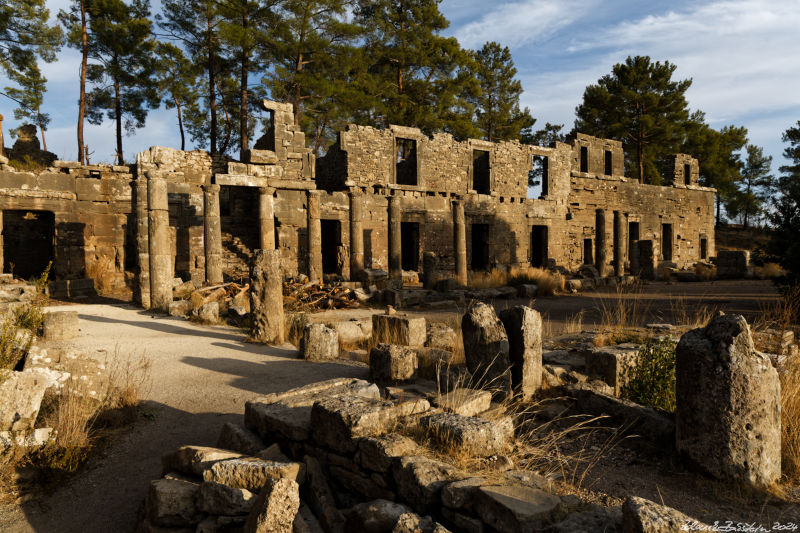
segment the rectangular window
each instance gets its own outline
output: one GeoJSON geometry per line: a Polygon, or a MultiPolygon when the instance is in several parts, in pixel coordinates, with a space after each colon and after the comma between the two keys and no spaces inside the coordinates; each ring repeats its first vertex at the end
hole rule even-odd
{"type": "Polygon", "coordinates": [[[594,264],[593,255],[593,241],[590,237],[583,240],[583,246],[584,264],[594,264]]]}
{"type": "Polygon", "coordinates": [[[640,227],[639,222],[629,222],[628,239],[628,254],[629,258],[632,257],[635,244],[640,238],[640,227]]]}
{"type": "Polygon", "coordinates": [[[684,184],[686,185],[690,185],[691,183],[691,165],[689,164],[684,164],[684,184]]]}
{"type": "Polygon", "coordinates": [[[417,144],[415,140],[410,139],[396,138],[396,184],[403,185],[418,185],[417,168],[417,144]]]}
{"type": "Polygon", "coordinates": [[[473,189],[479,194],[490,194],[490,169],[489,152],[482,150],[473,150],[473,189]]]}
{"type": "Polygon", "coordinates": [[[580,148],[580,172],[584,173],[588,173],[588,148],[584,146],[580,148]]]}
{"type": "Polygon", "coordinates": [[[527,198],[531,199],[544,198],[549,194],[549,159],[547,156],[533,155],[533,165],[528,178],[527,198]]]}
{"type": "Polygon", "coordinates": [[[701,236],[700,241],[700,258],[704,260],[708,258],[708,242],[707,238],[701,236]]]}
{"type": "Polygon", "coordinates": [[[673,257],[672,251],[673,243],[673,239],[672,224],[662,224],[662,238],[661,242],[662,252],[662,259],[665,261],[671,261],[673,257]]]}
{"type": "Polygon", "coordinates": [[[611,176],[613,171],[612,164],[612,151],[609,150],[605,150],[604,167],[604,174],[611,176]]]}

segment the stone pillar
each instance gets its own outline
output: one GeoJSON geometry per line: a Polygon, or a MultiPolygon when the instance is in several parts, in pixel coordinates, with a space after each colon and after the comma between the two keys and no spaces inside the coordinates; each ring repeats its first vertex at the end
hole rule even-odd
{"type": "Polygon", "coordinates": [[[260,232],[260,249],[265,250],[272,250],[276,248],[275,237],[274,208],[274,188],[263,187],[259,189],[259,210],[260,232]]]}
{"type": "Polygon", "coordinates": [[[399,204],[399,198],[394,196],[388,197],[389,207],[389,263],[390,279],[397,280],[402,280],[402,257],[401,234],[401,212],[399,204]]]}
{"type": "Polygon", "coordinates": [[[596,221],[595,244],[596,249],[595,258],[595,266],[601,277],[606,275],[607,256],[606,255],[606,232],[605,211],[602,209],[596,209],[596,221]]]}
{"type": "Polygon", "coordinates": [[[362,222],[362,197],[360,193],[351,191],[350,199],[350,278],[356,278],[364,268],[364,246],[362,222]]]}
{"type": "Polygon", "coordinates": [[[220,186],[216,184],[204,185],[204,240],[205,262],[205,280],[208,285],[215,285],[223,282],[222,263],[222,245],[219,196],[220,186]]]}
{"type": "Polygon", "coordinates": [[[423,287],[428,290],[433,290],[438,280],[438,260],[436,254],[430,250],[423,253],[423,287]]]}
{"type": "Polygon", "coordinates": [[[135,193],[136,195],[136,230],[138,266],[139,270],[138,275],[138,288],[137,299],[139,304],[145,309],[150,309],[150,262],[148,210],[148,183],[143,175],[137,176],[135,193]]]}
{"type": "Polygon", "coordinates": [[[523,399],[527,400],[531,398],[541,386],[542,378],[542,321],[540,313],[526,306],[518,306],[501,311],[499,317],[503,324],[508,337],[512,387],[515,393],[521,395],[523,399]]]}
{"type": "Polygon", "coordinates": [[[308,191],[307,198],[307,220],[309,276],[310,280],[322,280],[323,276],[322,262],[321,243],[320,203],[318,194],[314,191],[308,191]]]}
{"type": "Polygon", "coordinates": [[[251,304],[252,324],[250,336],[251,340],[262,343],[279,344],[284,343],[284,316],[282,288],[283,284],[283,279],[280,250],[258,250],[251,267],[251,304]]]}
{"type": "Polygon", "coordinates": [[[625,241],[624,236],[624,217],[620,211],[614,211],[613,216],[613,240],[613,254],[614,272],[615,276],[619,277],[624,275],[624,245],[625,241]]]}
{"type": "Polygon", "coordinates": [[[676,348],[676,448],[681,455],[716,478],[761,488],[770,486],[778,480],[781,474],[781,395],[779,375],[767,356],[755,350],[748,324],[741,315],[721,315],[712,319],[706,327],[690,331],[681,338],[676,348]]]}
{"type": "Polygon", "coordinates": [[[466,241],[466,233],[464,207],[462,202],[454,200],[453,205],[454,248],[455,270],[456,282],[462,286],[467,286],[467,264],[466,241]]]}
{"type": "Polygon", "coordinates": [[[148,204],[149,264],[150,284],[150,308],[165,312],[168,312],[172,297],[173,261],[169,239],[169,220],[167,186],[166,180],[157,176],[151,171],[147,173],[148,204]]]}

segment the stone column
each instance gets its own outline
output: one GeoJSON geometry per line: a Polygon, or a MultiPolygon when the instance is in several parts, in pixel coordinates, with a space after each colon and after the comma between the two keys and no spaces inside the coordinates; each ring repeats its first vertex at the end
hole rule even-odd
{"type": "Polygon", "coordinates": [[[165,312],[168,312],[172,297],[173,261],[169,239],[169,220],[167,186],[166,180],[157,176],[154,172],[148,172],[147,176],[148,190],[148,223],[149,245],[150,308],[165,312]]]}
{"type": "Polygon", "coordinates": [[[356,192],[351,192],[350,197],[350,273],[351,279],[357,277],[364,268],[364,246],[362,222],[362,197],[360,193],[356,192]]]}
{"type": "Polygon", "coordinates": [[[323,276],[322,262],[321,243],[320,203],[318,194],[314,191],[308,191],[307,198],[307,221],[309,276],[310,280],[322,280],[323,276]]]}
{"type": "Polygon", "coordinates": [[[259,189],[259,210],[260,232],[260,249],[265,250],[272,250],[276,248],[275,237],[274,208],[274,188],[263,187],[259,189]]]}
{"type": "Polygon", "coordinates": [[[136,195],[136,227],[137,251],[139,272],[138,275],[138,289],[137,300],[144,309],[150,309],[150,262],[148,210],[148,183],[145,177],[141,174],[137,176],[135,193],[136,195]]]}
{"type": "Polygon", "coordinates": [[[391,195],[388,199],[389,204],[388,208],[389,214],[389,263],[390,279],[397,280],[402,280],[402,256],[401,233],[401,212],[399,204],[399,198],[391,195]]]}
{"type": "Polygon", "coordinates": [[[453,201],[454,250],[456,282],[462,286],[467,286],[467,264],[466,241],[466,233],[464,207],[462,202],[458,201],[453,201]]]}
{"type": "Polygon", "coordinates": [[[606,232],[605,211],[602,209],[596,209],[596,220],[595,245],[596,249],[595,258],[595,266],[601,277],[606,276],[606,266],[607,262],[606,249],[606,232]]]}
{"type": "Polygon", "coordinates": [[[624,236],[624,217],[620,211],[613,211],[613,236],[614,240],[613,247],[613,254],[614,270],[615,276],[619,277],[624,275],[624,245],[625,241],[624,236]]]}
{"type": "Polygon", "coordinates": [[[258,250],[251,267],[251,302],[252,324],[250,337],[253,341],[281,345],[284,341],[284,316],[282,288],[283,284],[283,279],[280,250],[258,250]]]}
{"type": "Polygon", "coordinates": [[[222,261],[222,245],[219,196],[220,186],[216,184],[204,185],[204,240],[205,262],[205,280],[208,285],[215,285],[223,282],[222,261]]]}
{"type": "Polygon", "coordinates": [[[428,290],[433,290],[438,280],[438,260],[436,254],[430,250],[423,253],[423,287],[428,290]]]}

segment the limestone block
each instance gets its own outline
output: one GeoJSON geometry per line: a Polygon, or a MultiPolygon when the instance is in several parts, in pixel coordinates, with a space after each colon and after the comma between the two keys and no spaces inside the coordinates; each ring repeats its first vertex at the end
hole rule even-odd
{"type": "Polygon", "coordinates": [[[508,338],[503,324],[497,316],[492,306],[480,302],[471,306],[463,316],[461,325],[464,345],[464,352],[468,370],[484,388],[494,390],[501,394],[509,394],[511,389],[511,379],[508,338]]]}
{"type": "Polygon", "coordinates": [[[77,337],[79,324],[78,315],[78,311],[52,311],[45,314],[43,327],[44,339],[50,341],[58,341],[69,340],[77,337]]]}
{"type": "Polygon", "coordinates": [[[52,380],[48,376],[38,372],[19,372],[7,370],[0,370],[0,431],[24,431],[32,429],[37,418],[45,390],[52,384],[52,380]]]}
{"type": "Polygon", "coordinates": [[[331,476],[337,481],[338,485],[350,492],[364,499],[374,497],[383,499],[394,500],[397,496],[388,488],[384,479],[378,475],[371,477],[367,477],[348,469],[331,465],[330,470],[331,476]]]}
{"type": "MultiPolygon", "coordinates": [[[[348,320],[329,324],[329,326],[337,331],[341,343],[355,345],[368,342],[372,334],[372,319],[352,319],[348,320]]],[[[356,293],[361,290],[356,288],[356,293]]],[[[366,299],[370,298],[367,294],[366,299]]]]}
{"type": "Polygon", "coordinates": [[[421,418],[421,424],[428,429],[429,434],[440,443],[447,445],[453,445],[475,455],[486,456],[501,453],[513,437],[514,431],[513,423],[510,417],[501,417],[495,420],[464,416],[452,413],[438,413],[421,418]]]}
{"type": "Polygon", "coordinates": [[[533,487],[492,485],[480,487],[475,493],[474,506],[476,514],[487,524],[499,531],[539,531],[546,525],[557,520],[565,514],[560,498],[554,495],[533,487]]]}
{"type": "Polygon", "coordinates": [[[288,406],[281,403],[272,403],[268,404],[257,402],[247,402],[245,409],[245,424],[247,428],[261,436],[261,438],[269,441],[277,435],[286,439],[298,441],[304,441],[308,439],[311,421],[311,406],[288,406]]]}
{"type": "Polygon", "coordinates": [[[305,499],[325,530],[329,532],[344,533],[344,518],[341,512],[337,509],[334,497],[320,464],[316,458],[306,455],[303,460],[306,466],[307,482],[305,490],[305,499]]]}
{"type": "Polygon", "coordinates": [[[394,424],[397,415],[395,407],[392,403],[379,400],[373,400],[353,395],[343,394],[326,397],[316,401],[311,410],[311,425],[314,429],[313,438],[318,443],[340,452],[354,452],[357,444],[354,440],[359,438],[382,435],[394,424]]]}
{"type": "Polygon", "coordinates": [[[467,417],[474,416],[489,409],[491,404],[492,397],[490,392],[486,391],[458,387],[440,396],[436,400],[436,405],[446,411],[467,417]]]}
{"type": "Polygon", "coordinates": [[[179,472],[185,474],[201,476],[205,470],[216,462],[228,459],[243,457],[241,453],[225,449],[191,445],[189,446],[183,446],[173,451],[163,454],[161,459],[162,465],[162,473],[175,472],[179,472]]]}
{"type": "Polygon", "coordinates": [[[458,471],[451,465],[422,456],[407,456],[399,459],[393,466],[392,471],[399,495],[411,504],[416,511],[427,512],[441,508],[441,490],[448,483],[459,477],[458,471]]]}
{"type": "Polygon", "coordinates": [[[405,513],[398,518],[397,522],[392,530],[392,533],[449,533],[448,529],[436,522],[429,516],[422,517],[414,513],[405,513]]]}
{"type": "Polygon", "coordinates": [[[622,507],[622,530],[626,533],[680,533],[686,530],[686,526],[693,524],[697,526],[694,530],[699,530],[705,526],[709,531],[711,528],[676,510],[639,497],[629,496],[625,501],[622,507]]]}
{"type": "Polygon", "coordinates": [[[413,318],[404,314],[376,314],[372,316],[372,336],[374,344],[384,343],[408,346],[424,346],[426,339],[426,321],[424,317],[413,318]]]}
{"type": "Polygon", "coordinates": [[[500,312],[500,318],[503,323],[508,336],[512,386],[515,392],[519,393],[525,399],[532,397],[541,386],[542,374],[542,322],[541,315],[536,311],[526,306],[517,306],[500,312]]]}
{"type": "Polygon", "coordinates": [[[442,501],[444,505],[453,509],[466,509],[471,508],[474,496],[478,488],[486,484],[486,480],[481,477],[474,477],[455,481],[444,486],[442,490],[442,501]]]}
{"type": "Polygon", "coordinates": [[[252,457],[245,457],[225,460],[215,463],[203,471],[203,481],[221,483],[230,487],[246,489],[253,492],[257,492],[266,486],[268,480],[281,478],[285,478],[300,482],[304,480],[305,473],[302,463],[284,462],[264,460],[252,457]]]}
{"type": "Polygon", "coordinates": [[[196,311],[195,316],[204,323],[211,324],[219,323],[219,301],[212,301],[202,304],[196,311]]]}
{"type": "Polygon", "coordinates": [[[300,506],[299,485],[291,479],[275,479],[268,482],[256,500],[244,528],[244,533],[292,533],[294,521],[300,506]]]}
{"type": "Polygon", "coordinates": [[[246,428],[230,422],[226,422],[222,428],[217,443],[218,448],[233,450],[248,455],[254,455],[263,450],[265,446],[262,440],[257,435],[246,428]]]}
{"type": "Polygon", "coordinates": [[[402,504],[382,499],[376,499],[371,501],[357,504],[350,509],[347,514],[346,531],[356,531],[366,533],[383,533],[391,530],[398,521],[401,515],[411,512],[411,509],[402,504]]]}
{"type": "Polygon", "coordinates": [[[427,324],[425,346],[435,348],[451,351],[455,350],[457,343],[457,334],[451,327],[442,323],[432,322],[427,324]]]}
{"type": "Polygon", "coordinates": [[[435,380],[440,369],[456,363],[454,363],[455,357],[453,352],[442,349],[429,347],[422,347],[413,349],[416,355],[417,361],[417,372],[419,376],[425,379],[435,380]]]}
{"type": "Polygon", "coordinates": [[[517,287],[517,295],[521,298],[536,298],[538,289],[536,284],[522,284],[517,287]]]}
{"type": "Polygon", "coordinates": [[[259,342],[281,344],[284,336],[284,317],[282,288],[283,284],[283,275],[281,265],[281,250],[258,250],[251,269],[251,309],[252,319],[251,338],[259,342]]]}
{"type": "Polygon", "coordinates": [[[159,479],[151,482],[148,493],[146,506],[148,519],[156,525],[169,527],[182,526],[188,526],[198,523],[201,517],[196,504],[196,498],[200,488],[199,484],[183,480],[169,479],[159,479]]]}
{"type": "Polygon", "coordinates": [[[414,377],[417,366],[417,355],[415,351],[405,346],[401,346],[390,344],[379,344],[371,349],[369,360],[371,378],[378,383],[391,383],[408,380],[414,377]]]}
{"type": "Polygon", "coordinates": [[[245,515],[249,513],[256,499],[256,494],[245,489],[230,487],[226,485],[214,482],[205,482],[201,484],[198,496],[198,508],[202,511],[210,514],[219,515],[245,515]]]}
{"type": "Polygon", "coordinates": [[[706,327],[690,331],[681,338],[676,350],[676,446],[681,454],[716,478],[743,482],[758,487],[768,486],[777,481],[781,473],[781,444],[780,383],[778,374],[767,356],[755,351],[747,321],[740,315],[722,315],[712,319],[706,327]]]}
{"type": "Polygon", "coordinates": [[[337,331],[320,323],[313,323],[307,325],[304,329],[301,344],[301,349],[304,359],[320,361],[321,360],[330,360],[338,358],[339,354],[339,343],[337,331]]]}
{"type": "Polygon", "coordinates": [[[613,346],[592,348],[586,355],[586,371],[590,376],[599,378],[612,387],[616,396],[620,396],[621,391],[627,383],[631,372],[635,366],[640,348],[624,348],[613,346]]]}
{"type": "Polygon", "coordinates": [[[191,309],[191,302],[188,300],[175,300],[171,302],[170,301],[168,311],[170,316],[179,317],[185,317],[190,313],[191,309]]]}
{"type": "Polygon", "coordinates": [[[359,442],[359,452],[358,459],[360,464],[365,468],[374,471],[384,473],[389,471],[394,460],[399,457],[415,454],[417,447],[416,442],[409,438],[395,433],[385,435],[361,439],[359,442]]]}

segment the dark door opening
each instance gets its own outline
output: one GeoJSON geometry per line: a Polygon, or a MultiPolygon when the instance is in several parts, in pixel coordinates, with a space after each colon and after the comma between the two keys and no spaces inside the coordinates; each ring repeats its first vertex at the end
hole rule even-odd
{"type": "Polygon", "coordinates": [[[488,270],[489,264],[489,224],[472,224],[471,229],[471,264],[472,270],[478,271],[481,270],[488,270]]]}
{"type": "Polygon", "coordinates": [[[321,231],[321,246],[323,274],[341,274],[338,257],[339,255],[339,249],[342,243],[341,236],[341,222],[337,220],[328,220],[320,219],[321,231]]]}
{"type": "Polygon", "coordinates": [[[403,270],[414,271],[419,271],[419,223],[407,222],[401,222],[401,264],[403,270]]]}
{"type": "Polygon", "coordinates": [[[7,210],[2,212],[3,222],[3,254],[4,260],[3,271],[13,273],[16,277],[24,279],[38,278],[42,274],[54,257],[55,218],[54,213],[47,211],[7,210]]]}
{"type": "Polygon", "coordinates": [[[417,166],[417,144],[415,140],[410,139],[396,138],[396,183],[402,185],[418,185],[417,166]]]}
{"type": "Polygon", "coordinates": [[[591,238],[586,238],[583,242],[583,251],[584,259],[583,264],[594,264],[593,255],[593,243],[591,238]]]}
{"type": "Polygon", "coordinates": [[[479,194],[490,194],[490,154],[488,151],[480,150],[473,150],[473,189],[479,194]]]}
{"type": "Polygon", "coordinates": [[[588,148],[584,146],[580,148],[580,172],[584,173],[588,172],[588,148]]]}
{"type": "Polygon", "coordinates": [[[673,244],[672,243],[673,239],[672,224],[662,224],[662,240],[661,244],[662,248],[662,257],[664,261],[671,261],[673,257],[672,248],[673,244]]]}
{"type": "Polygon", "coordinates": [[[628,249],[629,257],[631,256],[635,246],[635,243],[639,240],[640,226],[640,222],[629,222],[628,239],[628,249]]]}
{"type": "Polygon", "coordinates": [[[704,260],[708,258],[708,242],[707,238],[703,237],[700,240],[700,258],[704,260]]]}
{"type": "Polygon", "coordinates": [[[533,225],[531,232],[531,252],[530,261],[532,266],[537,267],[545,267],[548,256],[548,227],[541,225],[533,225]]]}

